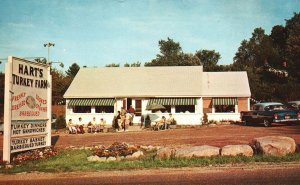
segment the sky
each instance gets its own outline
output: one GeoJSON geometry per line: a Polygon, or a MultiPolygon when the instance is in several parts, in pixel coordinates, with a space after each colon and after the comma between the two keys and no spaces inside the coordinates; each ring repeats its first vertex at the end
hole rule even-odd
{"type": "MultiPolygon", "coordinates": [[[[234,56],[242,40],[250,38],[254,28],[262,27],[268,35],[274,25],[285,25],[285,20],[290,18],[300,10],[300,0],[180,0],[0,0],[0,61],[0,71],[4,71],[4,64],[8,56],[27,57],[48,57],[48,49],[43,46],[47,42],[55,43],[55,47],[50,47],[50,60],[56,62],[64,62],[66,71],[71,64],[76,63],[80,66],[97,67],[103,67],[107,64],[116,63],[121,64],[139,62],[143,63],[151,61],[159,52],[158,40],[167,40],[168,37],[179,43],[184,53],[193,53],[202,49],[214,50],[222,54],[218,64],[232,64],[234,56]]],[[[53,67],[60,69],[58,65],[53,67]]]]}

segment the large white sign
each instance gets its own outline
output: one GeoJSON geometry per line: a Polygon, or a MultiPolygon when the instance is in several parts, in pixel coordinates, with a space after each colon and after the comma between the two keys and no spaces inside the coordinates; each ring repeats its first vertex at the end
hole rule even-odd
{"type": "Polygon", "coordinates": [[[11,99],[12,103],[12,118],[15,120],[26,120],[43,119],[47,119],[47,90],[50,86],[49,79],[48,81],[47,67],[39,65],[31,62],[29,63],[22,60],[18,60],[14,59],[12,65],[12,90],[13,94],[11,99]]]}
{"type": "Polygon", "coordinates": [[[10,162],[10,154],[16,152],[39,148],[51,145],[51,82],[50,67],[45,64],[37,63],[15,57],[9,57],[5,72],[5,105],[4,128],[4,137],[3,160],[10,162]]]}

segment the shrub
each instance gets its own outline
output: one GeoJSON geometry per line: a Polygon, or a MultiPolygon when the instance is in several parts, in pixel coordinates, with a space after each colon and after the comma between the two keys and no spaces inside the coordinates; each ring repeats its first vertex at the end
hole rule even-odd
{"type": "Polygon", "coordinates": [[[210,120],[210,122],[209,120],[207,124],[216,124],[218,122],[214,120],[210,120]]]}
{"type": "Polygon", "coordinates": [[[173,121],[169,124],[172,125],[177,125],[177,122],[174,118],[173,121]]]}
{"type": "Polygon", "coordinates": [[[207,113],[204,113],[203,120],[202,119],[202,124],[207,124],[208,122],[208,117],[207,113]]]}
{"type": "Polygon", "coordinates": [[[53,126],[54,129],[59,129],[66,128],[66,122],[65,117],[61,115],[61,116],[58,117],[54,123],[53,126]]]}

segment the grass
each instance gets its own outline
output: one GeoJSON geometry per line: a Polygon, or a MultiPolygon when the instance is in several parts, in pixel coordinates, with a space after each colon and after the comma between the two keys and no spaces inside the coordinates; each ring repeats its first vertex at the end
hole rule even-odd
{"type": "Polygon", "coordinates": [[[46,172],[60,172],[83,171],[113,170],[130,170],[134,169],[155,168],[172,168],[189,167],[214,166],[228,164],[244,164],[264,162],[274,163],[287,162],[291,162],[300,161],[300,153],[289,155],[283,157],[267,156],[258,155],[251,157],[240,156],[232,157],[226,157],[222,156],[207,158],[176,158],[161,160],[155,160],[154,158],[155,152],[147,153],[142,159],[138,160],[131,161],[125,160],[120,161],[104,162],[88,162],[87,157],[92,155],[92,151],[88,150],[81,150],[61,150],[57,156],[54,156],[48,159],[36,161],[27,161],[20,165],[15,166],[11,169],[7,169],[1,168],[0,173],[15,173],[35,171],[46,172]]]}

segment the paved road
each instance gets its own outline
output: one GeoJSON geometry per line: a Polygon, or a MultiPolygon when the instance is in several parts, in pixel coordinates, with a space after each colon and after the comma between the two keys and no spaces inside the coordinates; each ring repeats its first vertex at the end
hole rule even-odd
{"type": "Polygon", "coordinates": [[[36,173],[9,175],[0,175],[0,184],[13,185],[17,184],[32,185],[36,184],[51,185],[60,185],[69,184],[75,185],[83,184],[87,185],[100,184],[147,184],[201,184],[248,185],[262,184],[267,185],[300,185],[300,164],[294,164],[292,165],[265,165],[261,166],[227,167],[186,168],[180,169],[161,169],[126,171],[105,171],[82,173],[61,173],[57,174],[41,173],[36,173]]]}

